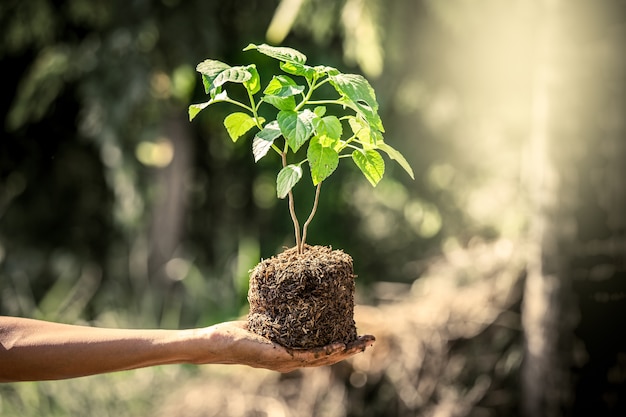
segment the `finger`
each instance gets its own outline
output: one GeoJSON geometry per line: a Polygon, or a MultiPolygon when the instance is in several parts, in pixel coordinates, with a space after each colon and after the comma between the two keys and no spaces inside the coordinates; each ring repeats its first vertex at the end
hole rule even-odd
{"type": "Polygon", "coordinates": [[[305,349],[291,348],[286,348],[287,351],[292,358],[300,361],[309,363],[313,363],[320,359],[323,359],[327,357],[344,351],[346,346],[342,343],[335,343],[321,347],[305,349]]]}
{"type": "Polygon", "coordinates": [[[376,339],[373,335],[363,335],[358,338],[354,341],[349,343],[346,347],[346,351],[365,351],[366,348],[373,346],[376,339]]]}
{"type": "Polygon", "coordinates": [[[346,350],[346,344],[342,343],[334,343],[323,347],[319,349],[319,353],[323,353],[324,355],[328,356],[342,352],[346,350]]]}
{"type": "Polygon", "coordinates": [[[301,358],[316,359],[343,354],[347,354],[349,356],[360,351],[364,351],[368,347],[372,346],[376,340],[373,335],[364,335],[347,344],[339,342],[330,344],[322,347],[310,349],[286,349],[294,358],[298,357],[301,358]]]}
{"type": "Polygon", "coordinates": [[[352,342],[347,345],[340,343],[331,344],[324,347],[300,352],[301,354],[300,358],[306,360],[306,366],[315,366],[330,365],[348,358],[358,353],[365,351],[366,348],[372,346],[375,341],[375,337],[372,335],[365,335],[352,342]],[[307,357],[310,359],[305,359],[307,357]]]}
{"type": "Polygon", "coordinates": [[[312,350],[314,354],[315,358],[321,358],[335,355],[340,354],[346,351],[347,347],[346,343],[337,342],[318,348],[312,350]]]}

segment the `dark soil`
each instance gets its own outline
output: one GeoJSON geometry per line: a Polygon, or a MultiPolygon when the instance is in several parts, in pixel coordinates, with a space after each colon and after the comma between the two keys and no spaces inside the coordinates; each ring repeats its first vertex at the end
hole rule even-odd
{"type": "Polygon", "coordinates": [[[259,263],[251,272],[248,299],[250,306],[248,321],[250,330],[286,347],[295,348],[307,348],[320,347],[336,342],[348,343],[356,340],[357,336],[353,315],[354,309],[354,292],[355,288],[352,257],[342,251],[320,246],[306,246],[302,254],[297,253],[296,248],[291,248],[276,256],[259,263]]]}

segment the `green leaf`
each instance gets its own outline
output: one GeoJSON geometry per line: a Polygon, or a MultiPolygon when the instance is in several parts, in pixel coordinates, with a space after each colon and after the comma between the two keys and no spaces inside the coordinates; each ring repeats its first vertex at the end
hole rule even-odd
{"type": "Polygon", "coordinates": [[[352,159],[372,185],[372,186],[376,186],[383,176],[385,168],[384,160],[378,152],[370,149],[371,150],[355,150],[352,154],[352,159]]]}
{"type": "Polygon", "coordinates": [[[316,106],[314,110],[315,115],[321,118],[322,117],[325,115],[326,111],[326,107],[324,106],[316,106]]]}
{"type": "Polygon", "coordinates": [[[412,179],[415,179],[413,170],[402,154],[398,151],[386,143],[382,141],[378,143],[378,148],[386,153],[392,160],[396,160],[401,167],[409,174],[412,179]]]}
{"type": "Polygon", "coordinates": [[[188,111],[190,121],[196,117],[199,112],[211,104],[222,101],[228,99],[228,96],[226,92],[221,92],[210,100],[206,102],[197,104],[193,104],[189,106],[188,111]]]}
{"type": "Polygon", "coordinates": [[[374,90],[366,79],[362,76],[355,74],[341,74],[329,76],[331,83],[336,90],[342,97],[341,102],[347,106],[362,114],[371,126],[379,131],[384,132],[384,128],[381,120],[378,114],[378,105],[374,90]]]}
{"type": "Polygon", "coordinates": [[[354,110],[358,114],[365,119],[372,129],[382,132],[384,132],[384,128],[381,120],[379,115],[378,115],[377,111],[373,111],[370,107],[362,103],[355,103],[345,97],[344,97],[336,101],[340,104],[350,108],[354,110]]]}
{"type": "Polygon", "coordinates": [[[293,96],[302,93],[304,90],[304,86],[297,85],[295,81],[289,77],[284,75],[274,76],[264,91],[265,96],[263,97],[263,101],[267,102],[280,110],[294,110],[297,105],[293,96]]]}
{"type": "Polygon", "coordinates": [[[352,131],[357,138],[359,143],[362,145],[364,149],[378,149],[378,143],[383,141],[382,135],[380,131],[371,128],[369,123],[361,117],[359,116],[357,117],[349,117],[348,121],[352,131]]]}
{"type": "Polygon", "coordinates": [[[212,103],[208,101],[206,102],[197,104],[193,104],[189,106],[188,111],[189,117],[189,121],[191,121],[196,117],[198,113],[212,103]]]}
{"type": "Polygon", "coordinates": [[[318,137],[314,137],[311,141],[308,148],[307,155],[311,172],[311,177],[315,186],[330,176],[334,172],[338,165],[339,161],[339,154],[331,147],[323,146],[318,137]]]}
{"type": "Polygon", "coordinates": [[[197,71],[202,74],[202,78],[206,95],[210,92],[213,81],[221,72],[227,69],[232,68],[228,64],[215,60],[208,59],[203,61],[196,66],[197,71]]]}
{"type": "Polygon", "coordinates": [[[326,136],[332,139],[337,140],[341,138],[343,132],[341,123],[337,117],[332,115],[321,118],[319,117],[315,117],[312,122],[316,132],[320,136],[326,136]]]}
{"type": "Polygon", "coordinates": [[[298,165],[291,164],[284,167],[279,173],[277,177],[277,196],[282,199],[286,197],[289,192],[297,182],[301,179],[302,175],[302,168],[298,165]]]}
{"type": "Polygon", "coordinates": [[[263,93],[267,95],[282,97],[287,97],[296,95],[300,94],[304,91],[305,87],[297,84],[294,80],[289,77],[285,75],[280,75],[278,76],[274,76],[266,88],[263,93]]]}
{"type": "Polygon", "coordinates": [[[230,68],[230,65],[217,60],[207,59],[198,64],[195,69],[200,73],[206,75],[210,77],[214,77],[218,75],[218,74],[226,69],[230,68]]]}
{"type": "Polygon", "coordinates": [[[318,66],[312,67],[307,65],[294,62],[280,62],[280,68],[284,71],[293,75],[303,76],[307,78],[310,82],[314,77],[321,78],[327,75],[336,75],[341,73],[338,70],[332,67],[324,66],[318,66]]]}
{"type": "Polygon", "coordinates": [[[290,148],[295,152],[309,139],[313,131],[313,129],[311,121],[315,115],[310,110],[306,109],[304,111],[298,112],[291,110],[282,110],[278,113],[277,118],[278,125],[290,148]]]}
{"type": "Polygon", "coordinates": [[[244,68],[251,74],[251,78],[243,83],[245,87],[251,94],[255,94],[259,91],[261,86],[260,77],[257,70],[255,65],[251,64],[244,68]]]}
{"type": "Polygon", "coordinates": [[[251,80],[252,76],[250,72],[247,68],[242,66],[229,68],[219,73],[215,78],[211,86],[211,90],[217,87],[219,87],[228,82],[241,83],[251,80]]]}
{"type": "Polygon", "coordinates": [[[212,96],[220,92],[218,88],[228,82],[241,83],[247,83],[246,88],[250,87],[258,91],[260,88],[260,82],[258,75],[254,66],[242,67],[244,66],[232,67],[222,62],[214,60],[206,60],[197,65],[196,70],[202,74],[202,78],[206,94],[211,93],[212,96]],[[259,84],[255,87],[254,83],[259,84]],[[256,81],[254,79],[256,73],[256,81]]]}
{"type": "Polygon", "coordinates": [[[261,131],[257,133],[253,140],[253,153],[256,163],[265,156],[271,147],[275,139],[281,135],[281,132],[277,122],[276,121],[272,121],[265,126],[261,131]]]}
{"type": "Polygon", "coordinates": [[[370,133],[370,144],[374,146],[374,147],[378,147],[378,143],[383,141],[383,137],[381,132],[376,130],[371,130],[370,133]]]}
{"type": "Polygon", "coordinates": [[[370,132],[371,130],[369,124],[363,119],[359,117],[350,116],[348,119],[349,126],[350,126],[353,133],[360,141],[365,143],[369,142],[370,138],[370,132]]]}
{"type": "Polygon", "coordinates": [[[242,50],[246,51],[256,49],[261,53],[284,62],[291,62],[300,64],[304,64],[308,58],[304,54],[292,48],[286,47],[276,47],[265,44],[258,45],[250,44],[242,50]]]}
{"type": "Polygon", "coordinates": [[[319,77],[321,77],[325,75],[330,75],[332,76],[340,74],[340,71],[333,67],[320,65],[313,67],[313,68],[319,77]]]}
{"type": "Polygon", "coordinates": [[[369,83],[363,76],[356,74],[345,74],[341,73],[331,76],[330,79],[331,83],[339,93],[340,95],[345,96],[354,102],[363,102],[376,111],[378,107],[374,90],[369,83]]]}
{"type": "Polygon", "coordinates": [[[270,95],[265,95],[267,96],[263,96],[262,100],[270,104],[279,110],[294,110],[296,106],[295,100],[293,96],[285,97],[274,96],[270,95]]]}
{"type": "Polygon", "coordinates": [[[267,96],[263,96],[262,100],[270,104],[275,107],[279,110],[294,110],[296,107],[296,101],[293,96],[289,97],[267,96]]]}
{"type": "Polygon", "coordinates": [[[313,79],[316,75],[316,72],[314,68],[306,65],[292,62],[280,62],[280,68],[285,72],[294,75],[301,76],[305,77],[311,83],[313,79]]]}
{"type": "Polygon", "coordinates": [[[337,151],[338,152],[342,149],[340,141],[338,139],[334,139],[329,137],[325,135],[320,135],[322,136],[316,136],[321,144],[325,147],[331,147],[337,151]]]}
{"type": "MultiPolygon", "coordinates": [[[[226,128],[229,135],[234,143],[240,137],[250,130],[252,127],[256,126],[256,122],[254,118],[249,115],[245,113],[239,112],[235,112],[227,116],[224,120],[224,125],[226,128]]],[[[259,123],[263,123],[262,119],[259,123]]]]}

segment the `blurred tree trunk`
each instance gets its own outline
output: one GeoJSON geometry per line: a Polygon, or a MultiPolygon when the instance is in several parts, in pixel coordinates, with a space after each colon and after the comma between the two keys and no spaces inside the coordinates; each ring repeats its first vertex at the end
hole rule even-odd
{"type": "Polygon", "coordinates": [[[566,109],[569,120],[577,120],[579,131],[565,148],[569,155],[574,154],[578,159],[569,157],[567,177],[576,179],[575,186],[577,193],[574,213],[577,229],[569,264],[573,287],[580,311],[580,319],[575,331],[584,344],[586,360],[583,366],[575,369],[577,379],[572,416],[626,416],[626,333],[623,328],[626,315],[626,69],[624,58],[624,43],[626,39],[626,2],[615,0],[604,0],[599,2],[577,2],[577,24],[569,31],[574,34],[575,56],[568,66],[574,68],[575,77],[568,83],[571,106],[566,109]]]}
{"type": "MultiPolygon", "coordinates": [[[[179,268],[173,267],[167,268],[168,262],[174,258],[183,238],[183,234],[187,201],[186,193],[191,167],[192,149],[189,124],[184,115],[177,112],[173,112],[163,123],[163,130],[164,140],[171,145],[172,159],[168,165],[155,171],[153,180],[156,194],[151,213],[150,240],[150,247],[148,257],[148,276],[161,301],[159,314],[167,314],[168,305],[176,295],[172,291],[176,283],[184,277],[179,275],[185,272],[179,268]]],[[[179,324],[176,318],[172,318],[173,323],[166,323],[175,326],[179,324]]]]}
{"type": "Polygon", "coordinates": [[[557,61],[561,25],[559,13],[561,8],[559,0],[537,0],[536,45],[532,93],[528,167],[531,211],[530,236],[528,267],[523,300],[522,319],[524,330],[524,361],[522,371],[522,415],[529,417],[558,416],[569,392],[567,373],[569,352],[561,352],[562,341],[572,332],[567,300],[570,296],[570,278],[566,271],[567,248],[565,243],[573,237],[570,214],[563,198],[569,192],[563,180],[565,175],[555,158],[554,151],[559,140],[556,127],[562,74],[557,61]]]}
{"type": "Polygon", "coordinates": [[[626,309],[625,285],[626,269],[626,200],[624,190],[626,152],[624,115],[626,111],[625,72],[623,61],[624,4],[614,0],[566,3],[556,0],[539,0],[536,57],[529,159],[532,210],[531,241],[522,315],[525,339],[525,358],[522,371],[523,396],[522,403],[524,416],[591,415],[621,415],[625,413],[626,346],[622,318],[626,309]]]}

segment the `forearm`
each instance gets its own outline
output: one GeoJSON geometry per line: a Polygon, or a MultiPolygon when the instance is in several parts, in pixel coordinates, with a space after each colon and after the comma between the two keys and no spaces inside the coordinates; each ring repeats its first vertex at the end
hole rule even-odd
{"type": "Polygon", "coordinates": [[[161,330],[107,329],[68,325],[10,317],[0,317],[0,381],[14,381],[62,379],[101,373],[133,369],[149,366],[188,362],[194,362],[194,331],[161,330]]]}
{"type": "Polygon", "coordinates": [[[374,343],[374,337],[370,335],[363,336],[348,344],[338,343],[309,350],[293,350],[287,349],[247,330],[246,321],[220,323],[206,328],[183,330],[156,330],[108,329],[69,325],[20,318],[0,316],[0,382],[63,379],[158,365],[182,363],[205,364],[238,364],[284,372],[288,372],[303,367],[330,365],[363,351],[374,343]]]}

